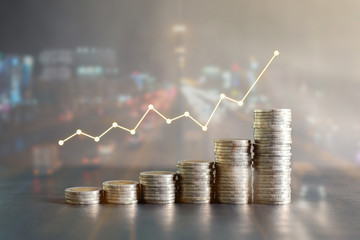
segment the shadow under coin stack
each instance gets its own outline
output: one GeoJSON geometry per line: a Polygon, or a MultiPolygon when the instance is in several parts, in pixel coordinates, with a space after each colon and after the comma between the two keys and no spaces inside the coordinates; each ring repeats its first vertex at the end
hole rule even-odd
{"type": "Polygon", "coordinates": [[[178,162],[177,166],[179,193],[179,202],[186,203],[209,203],[213,200],[214,196],[213,186],[214,184],[214,162],[201,160],[185,160],[181,162],[178,162]]]}
{"type": "Polygon", "coordinates": [[[291,109],[277,109],[273,110],[254,110],[254,137],[255,141],[254,148],[254,163],[253,202],[261,204],[286,204],[291,202],[291,145],[292,141],[291,136],[291,109]]]}
{"type": "Polygon", "coordinates": [[[142,195],[142,198],[145,203],[164,204],[169,204],[175,202],[176,186],[176,173],[167,171],[148,171],[140,173],[140,179],[142,195]]]}
{"type": "Polygon", "coordinates": [[[95,204],[99,204],[101,199],[102,193],[102,189],[97,187],[71,187],[73,188],[69,188],[65,189],[65,197],[66,203],[70,204],[87,205],[95,204]]]}
{"type": "Polygon", "coordinates": [[[126,180],[110,180],[112,181],[107,181],[103,183],[103,188],[105,197],[105,201],[108,203],[117,204],[134,204],[138,202],[140,190],[140,186],[138,182],[134,181],[126,180]]]}
{"type": "Polygon", "coordinates": [[[240,204],[248,204],[251,195],[250,192],[249,176],[251,163],[251,140],[235,139],[215,139],[215,146],[214,150],[216,161],[216,179],[215,183],[216,187],[216,198],[219,203],[240,204]]]}

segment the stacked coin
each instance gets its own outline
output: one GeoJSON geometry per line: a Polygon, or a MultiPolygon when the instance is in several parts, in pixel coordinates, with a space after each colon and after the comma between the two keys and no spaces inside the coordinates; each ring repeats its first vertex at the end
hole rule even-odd
{"type": "Polygon", "coordinates": [[[110,180],[112,181],[107,181],[103,183],[103,187],[105,199],[106,202],[116,204],[133,204],[138,202],[140,190],[140,186],[138,182],[134,181],[126,180],[110,180]]]}
{"type": "Polygon", "coordinates": [[[244,204],[248,203],[251,195],[249,182],[250,178],[249,176],[251,163],[251,141],[242,139],[215,139],[215,146],[214,150],[216,161],[216,179],[215,183],[216,187],[216,197],[219,203],[244,204]]]}
{"type": "Polygon", "coordinates": [[[185,160],[177,163],[177,168],[178,178],[179,196],[178,201],[184,203],[209,203],[213,200],[214,196],[213,186],[214,184],[214,162],[202,160],[185,160]]]}
{"type": "Polygon", "coordinates": [[[97,187],[73,187],[65,189],[65,197],[66,203],[71,204],[89,205],[94,204],[99,204],[102,196],[102,189],[97,187]]]}
{"type": "Polygon", "coordinates": [[[254,115],[255,119],[254,124],[254,136],[255,140],[254,149],[254,161],[253,165],[254,169],[253,196],[253,200],[255,203],[266,204],[285,204],[291,202],[291,145],[292,141],[291,134],[291,109],[276,109],[274,110],[255,110],[254,115]]]}
{"type": "Polygon", "coordinates": [[[175,202],[176,186],[176,173],[167,171],[149,171],[140,173],[140,179],[142,195],[142,198],[145,203],[166,204],[173,203],[175,202]]]}

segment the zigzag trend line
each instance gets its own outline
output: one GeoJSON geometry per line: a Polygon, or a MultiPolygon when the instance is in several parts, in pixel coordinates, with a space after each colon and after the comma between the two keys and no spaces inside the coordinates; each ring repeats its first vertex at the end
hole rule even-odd
{"type": "Polygon", "coordinates": [[[107,133],[114,128],[119,128],[123,130],[128,132],[133,135],[135,134],[137,129],[150,111],[154,112],[164,119],[167,124],[171,124],[174,121],[184,117],[188,118],[195,122],[199,126],[201,127],[203,131],[207,131],[210,122],[219,106],[221,102],[225,99],[238,104],[239,106],[243,106],[244,102],[250,93],[262,76],[272,62],[275,58],[275,57],[279,55],[279,51],[275,50],[272,57],[253,83],[244,96],[241,100],[236,100],[228,97],[224,94],[221,94],[219,99],[206,123],[203,125],[197,120],[187,111],[183,114],[173,118],[166,118],[163,114],[156,110],[152,104],[149,105],[147,110],[141,118],[134,128],[130,129],[120,125],[116,122],[112,123],[112,126],[110,127],[98,136],[92,136],[84,132],[80,128],[76,132],[65,139],[57,141],[59,145],[63,145],[64,143],[77,135],[82,135],[92,139],[96,142],[99,142],[101,138],[107,133]]]}

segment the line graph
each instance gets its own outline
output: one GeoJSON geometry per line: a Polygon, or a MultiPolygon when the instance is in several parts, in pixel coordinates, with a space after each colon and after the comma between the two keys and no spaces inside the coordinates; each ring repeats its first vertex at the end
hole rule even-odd
{"type": "Polygon", "coordinates": [[[95,142],[99,142],[103,136],[113,129],[116,128],[126,131],[133,135],[136,134],[136,131],[150,111],[154,112],[162,118],[167,124],[171,124],[173,122],[182,118],[188,118],[197,124],[203,131],[207,131],[210,123],[213,117],[220,105],[222,101],[227,100],[235,103],[239,105],[239,106],[243,106],[244,102],[255,86],[261,78],[264,73],[276,57],[279,56],[279,51],[275,50],[271,58],[258,76],[254,82],[245,94],[241,100],[236,100],[226,96],[226,95],[221,93],[218,101],[205,124],[202,124],[197,120],[187,111],[180,115],[173,118],[167,118],[152,105],[153,104],[148,105],[148,108],[141,118],[134,127],[130,129],[120,125],[116,122],[113,122],[111,126],[98,136],[93,136],[88,134],[84,132],[80,129],[76,130],[76,132],[64,139],[57,142],[61,147],[66,142],[72,138],[78,135],[82,135],[89,138],[93,139],[95,142]]]}

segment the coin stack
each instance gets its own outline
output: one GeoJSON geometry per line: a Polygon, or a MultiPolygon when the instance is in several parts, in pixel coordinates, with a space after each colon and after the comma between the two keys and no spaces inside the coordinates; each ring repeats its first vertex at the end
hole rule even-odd
{"type": "Polygon", "coordinates": [[[213,185],[214,187],[214,162],[202,160],[185,160],[177,163],[177,168],[178,178],[179,196],[178,201],[184,203],[209,203],[213,200],[214,196],[213,185]]]}
{"type": "Polygon", "coordinates": [[[248,203],[251,195],[250,192],[249,176],[251,163],[251,141],[242,139],[215,139],[215,146],[214,150],[216,161],[216,179],[215,183],[216,187],[216,195],[217,201],[221,203],[238,204],[244,204],[248,203]]]}
{"type": "Polygon", "coordinates": [[[138,202],[140,190],[140,186],[138,182],[134,181],[126,180],[110,180],[112,181],[107,181],[103,183],[103,187],[105,199],[106,203],[121,204],[133,204],[138,202]]]}
{"type": "Polygon", "coordinates": [[[71,204],[88,205],[95,204],[99,204],[102,196],[102,189],[97,187],[73,187],[65,189],[65,197],[66,203],[71,204]]]}
{"type": "Polygon", "coordinates": [[[254,169],[253,196],[253,200],[255,203],[266,204],[285,204],[291,202],[291,145],[292,141],[291,136],[291,109],[276,109],[272,110],[254,110],[254,137],[255,141],[254,148],[254,161],[253,165],[254,169]]]}
{"type": "Polygon", "coordinates": [[[167,171],[148,171],[140,173],[140,179],[142,195],[142,198],[145,203],[164,204],[168,204],[176,202],[175,201],[176,187],[176,173],[167,171]]]}

